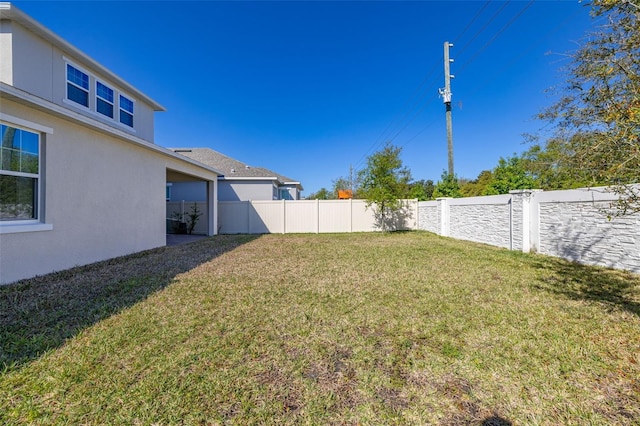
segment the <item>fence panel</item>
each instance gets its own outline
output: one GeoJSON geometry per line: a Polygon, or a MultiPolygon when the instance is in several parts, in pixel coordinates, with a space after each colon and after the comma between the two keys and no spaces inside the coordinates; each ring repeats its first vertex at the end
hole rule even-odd
{"type": "Polygon", "coordinates": [[[511,195],[494,195],[496,196],[473,197],[449,200],[449,237],[489,244],[505,248],[511,248],[510,213],[511,215],[511,195]]]}
{"type": "Polygon", "coordinates": [[[222,202],[218,202],[218,214],[219,218],[224,218],[224,221],[218,220],[219,233],[226,234],[243,234],[248,233],[249,227],[249,210],[250,206],[248,201],[228,202],[224,201],[222,202]]]}
{"type": "Polygon", "coordinates": [[[247,233],[252,234],[277,233],[284,233],[284,219],[283,215],[284,211],[284,201],[273,200],[275,201],[253,201],[249,202],[249,228],[247,233]]]}
{"type": "Polygon", "coordinates": [[[285,202],[285,228],[287,233],[314,233],[318,232],[318,201],[314,200],[297,200],[294,202],[285,202]]]}
{"type": "Polygon", "coordinates": [[[323,200],[319,202],[319,232],[324,233],[345,233],[352,232],[352,200],[323,200]]]}
{"type": "Polygon", "coordinates": [[[539,253],[565,258],[583,263],[600,265],[633,271],[640,274],[640,214],[635,214],[608,220],[607,213],[611,202],[617,199],[616,194],[606,193],[595,194],[579,190],[575,191],[555,191],[555,193],[541,193],[538,200],[539,218],[539,253]]]}

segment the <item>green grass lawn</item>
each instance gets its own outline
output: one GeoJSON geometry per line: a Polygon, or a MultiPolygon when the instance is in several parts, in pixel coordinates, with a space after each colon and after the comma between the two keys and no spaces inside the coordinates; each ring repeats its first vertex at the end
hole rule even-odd
{"type": "Polygon", "coordinates": [[[640,425],[640,276],[578,265],[542,256],[524,254],[417,232],[381,234],[221,236],[182,246],[164,248],[43,277],[0,289],[0,424],[170,425],[175,424],[364,424],[514,425],[603,424],[640,425]]]}

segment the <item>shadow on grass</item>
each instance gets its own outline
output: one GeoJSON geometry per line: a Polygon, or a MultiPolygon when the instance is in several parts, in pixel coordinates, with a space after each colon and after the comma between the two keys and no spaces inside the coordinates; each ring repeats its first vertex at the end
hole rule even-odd
{"type": "Polygon", "coordinates": [[[0,286],[0,374],[15,369],[39,356],[46,351],[59,347],[68,339],[88,327],[108,317],[145,299],[150,295],[170,285],[178,274],[186,272],[244,244],[259,238],[259,236],[236,235],[211,237],[193,243],[155,249],[25,280],[6,286],[0,286]]]}
{"type": "Polygon", "coordinates": [[[536,281],[533,287],[573,299],[599,302],[613,309],[622,309],[640,317],[640,276],[629,272],[585,265],[556,258],[540,256],[536,262],[536,267],[552,272],[536,281]]]}

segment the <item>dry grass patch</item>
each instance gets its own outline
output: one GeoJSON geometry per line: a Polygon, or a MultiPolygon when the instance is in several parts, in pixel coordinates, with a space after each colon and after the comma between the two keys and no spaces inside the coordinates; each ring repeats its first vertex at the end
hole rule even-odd
{"type": "Polygon", "coordinates": [[[638,276],[446,239],[423,232],[390,234],[226,236],[74,270],[71,280],[50,276],[0,290],[0,308],[10,310],[0,320],[14,328],[2,337],[4,371],[0,376],[0,421],[9,424],[414,424],[640,424],[640,280],[638,276]],[[61,319],[57,312],[66,305],[74,312],[61,319]],[[42,347],[37,340],[51,341],[42,347]]]}

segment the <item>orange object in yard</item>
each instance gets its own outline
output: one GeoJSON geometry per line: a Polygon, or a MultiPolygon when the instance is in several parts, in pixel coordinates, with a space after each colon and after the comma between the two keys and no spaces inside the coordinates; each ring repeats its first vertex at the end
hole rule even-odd
{"type": "Polygon", "coordinates": [[[351,199],[352,197],[352,191],[350,190],[338,190],[338,199],[351,199]]]}

